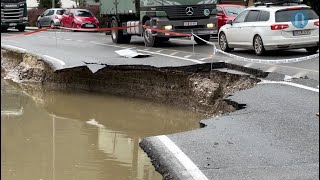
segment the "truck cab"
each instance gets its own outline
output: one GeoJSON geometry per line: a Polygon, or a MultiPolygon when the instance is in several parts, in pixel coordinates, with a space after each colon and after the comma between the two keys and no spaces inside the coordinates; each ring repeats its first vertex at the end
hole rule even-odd
{"type": "Polygon", "coordinates": [[[10,27],[14,27],[20,31],[24,31],[28,23],[27,10],[27,5],[26,0],[1,0],[1,31],[5,31],[6,30],[10,27]]]}
{"type": "MultiPolygon", "coordinates": [[[[174,33],[189,34],[193,33],[205,40],[209,40],[211,35],[217,34],[217,20],[216,15],[217,11],[216,8],[217,0],[134,0],[101,0],[100,12],[102,16],[110,17],[110,26],[115,28],[117,27],[140,26],[121,30],[116,30],[112,31],[111,36],[114,43],[129,43],[132,35],[139,35],[144,37],[145,46],[149,47],[155,46],[160,42],[169,40],[171,38],[180,36],[174,33]],[[154,30],[146,28],[146,27],[150,27],[154,30]]],[[[205,42],[196,38],[195,39],[198,44],[205,44],[205,42]]]]}

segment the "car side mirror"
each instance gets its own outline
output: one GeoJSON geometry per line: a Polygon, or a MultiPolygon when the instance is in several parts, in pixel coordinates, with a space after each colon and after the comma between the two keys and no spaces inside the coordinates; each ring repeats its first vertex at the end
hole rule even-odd
{"type": "Polygon", "coordinates": [[[71,13],[68,15],[73,18],[75,16],[73,15],[75,14],[71,13]]]}
{"type": "Polygon", "coordinates": [[[226,23],[226,24],[233,25],[233,21],[232,20],[228,20],[226,23]]]}
{"type": "Polygon", "coordinates": [[[222,16],[223,18],[224,14],[222,13],[217,13],[217,16],[222,16]]]}

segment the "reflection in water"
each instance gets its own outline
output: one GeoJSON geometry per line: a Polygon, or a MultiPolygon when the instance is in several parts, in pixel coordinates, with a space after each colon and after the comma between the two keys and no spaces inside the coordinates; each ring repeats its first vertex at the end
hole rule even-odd
{"type": "Polygon", "coordinates": [[[144,101],[103,95],[95,95],[77,92],[49,92],[43,93],[32,91],[33,96],[41,97],[41,105],[25,95],[19,90],[11,87],[5,81],[1,80],[1,177],[8,180],[36,180],[40,179],[47,180],[98,180],[129,179],[157,180],[162,178],[154,169],[145,153],[140,149],[138,144],[143,137],[178,132],[198,128],[199,116],[192,113],[174,107],[170,107],[144,101]],[[11,116],[9,112],[22,112],[11,116]]]}

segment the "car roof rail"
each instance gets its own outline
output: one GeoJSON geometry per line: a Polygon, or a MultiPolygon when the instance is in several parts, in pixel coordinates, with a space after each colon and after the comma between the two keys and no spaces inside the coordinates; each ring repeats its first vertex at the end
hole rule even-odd
{"type": "Polygon", "coordinates": [[[302,4],[303,0],[261,0],[258,2],[254,3],[254,5],[255,7],[260,6],[264,6],[268,7],[273,6],[291,6],[298,5],[302,4]]]}

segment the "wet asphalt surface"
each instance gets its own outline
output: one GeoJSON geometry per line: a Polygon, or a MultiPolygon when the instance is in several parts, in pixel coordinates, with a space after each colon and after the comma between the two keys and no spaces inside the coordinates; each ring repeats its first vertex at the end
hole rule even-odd
{"type": "MultiPolygon", "coordinates": [[[[315,115],[319,110],[319,58],[297,63],[276,65],[271,65],[243,62],[232,59],[219,55],[212,56],[212,46],[195,46],[196,54],[192,54],[192,42],[185,40],[173,40],[157,48],[145,48],[141,38],[133,38],[133,42],[128,45],[115,45],[111,42],[110,37],[102,33],[58,32],[49,31],[25,37],[2,39],[1,45],[9,45],[25,49],[37,54],[46,55],[62,60],[66,64],[62,68],[81,66],[87,63],[115,65],[135,64],[149,65],[158,67],[173,66],[183,66],[195,64],[199,61],[206,63],[222,61],[265,71],[275,72],[276,76],[270,75],[268,79],[281,81],[287,77],[284,75],[309,78],[294,80],[302,84],[316,87],[317,91],[281,84],[260,84],[251,89],[235,93],[229,100],[245,105],[245,109],[224,116],[201,121],[207,127],[194,131],[175,134],[168,136],[190,159],[203,173],[209,179],[269,179],[318,179],[319,175],[319,117],[315,115]],[[152,57],[140,59],[128,59],[120,57],[114,51],[128,48],[135,48],[140,52],[152,54],[152,57]]],[[[192,179],[185,167],[167,149],[156,137],[150,137],[143,141],[145,148],[156,147],[154,151],[149,153],[153,161],[159,164],[161,169],[176,179],[192,179]]],[[[273,52],[263,59],[277,59],[303,57],[307,55],[304,50],[292,50],[294,51],[273,52]]],[[[252,52],[244,50],[238,50],[232,53],[249,58],[257,58],[252,52]]],[[[1,33],[4,37],[14,33],[1,33]]]]}

